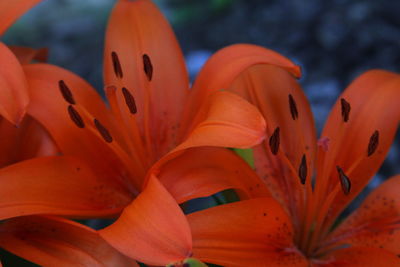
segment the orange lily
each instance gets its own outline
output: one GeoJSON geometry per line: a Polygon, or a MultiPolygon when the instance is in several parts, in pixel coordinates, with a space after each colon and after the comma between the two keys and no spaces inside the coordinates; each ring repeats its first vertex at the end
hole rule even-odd
{"type": "Polygon", "coordinates": [[[398,100],[400,96],[400,75],[380,70],[369,71],[357,78],[343,93],[333,108],[318,143],[310,107],[295,78],[300,76],[299,68],[282,56],[272,51],[251,45],[235,45],[219,51],[210,59],[200,74],[193,90],[204,96],[220,85],[239,94],[256,104],[266,119],[268,139],[254,149],[255,167],[264,187],[268,188],[280,206],[273,205],[256,215],[259,221],[252,226],[239,219],[236,227],[248,227],[245,235],[243,229],[235,232],[225,224],[235,224],[236,206],[244,206],[248,209],[254,208],[254,203],[235,203],[219,207],[210,209],[188,216],[194,242],[193,255],[208,262],[230,266],[378,266],[399,266],[400,245],[400,200],[397,193],[400,189],[400,176],[393,177],[374,190],[359,208],[338,227],[334,227],[341,213],[362,190],[382,163],[398,128],[400,119],[398,100]],[[227,77],[222,78],[213,72],[226,65],[235,66],[235,70],[228,75],[235,76],[237,70],[242,69],[240,76],[230,83],[227,77]],[[274,231],[261,227],[264,218],[275,217],[282,224],[274,231]],[[207,223],[203,218],[207,216],[214,218],[207,223]],[[287,218],[280,215],[283,210],[288,214],[287,218]],[[278,241],[270,238],[279,236],[278,241]],[[313,180],[314,167],[316,172],[313,180]]]}
{"type": "MultiPolygon", "coordinates": [[[[44,266],[54,265],[67,266],[81,264],[91,266],[115,265],[120,266],[138,266],[135,262],[123,256],[104,241],[94,230],[65,219],[52,217],[30,216],[22,216],[3,221],[0,225],[0,246],[6,248],[18,255],[22,255],[44,266]]],[[[29,166],[30,162],[36,162],[31,158],[40,157],[44,161],[50,162],[51,157],[47,157],[58,153],[58,149],[45,129],[34,119],[30,116],[25,114],[29,100],[28,85],[21,64],[27,64],[34,60],[44,61],[46,56],[44,48],[38,50],[26,47],[7,47],[0,42],[0,56],[3,63],[0,69],[0,80],[2,93],[0,100],[0,130],[1,135],[0,144],[0,172],[4,175],[14,175],[12,170],[18,170],[20,166],[29,166]]],[[[18,17],[39,1],[35,0],[15,0],[11,1],[0,1],[0,35],[4,32],[18,17]]],[[[32,189],[24,191],[31,196],[38,192],[30,185],[35,184],[35,173],[29,173],[25,177],[26,186],[32,189]]],[[[6,190],[14,183],[2,182],[2,189],[6,190]]],[[[5,197],[12,200],[12,194],[5,197]]],[[[18,201],[18,197],[13,200],[18,201]]]]}
{"type": "MultiPolygon", "coordinates": [[[[182,54],[170,26],[152,2],[147,0],[128,1],[119,0],[112,12],[107,31],[104,60],[105,91],[110,105],[110,110],[92,87],[80,78],[66,70],[46,64],[31,64],[23,66],[31,93],[31,100],[28,113],[42,124],[53,138],[63,155],[33,159],[0,170],[0,220],[22,216],[47,214],[81,218],[115,217],[137,197],[153,173],[164,178],[163,183],[179,203],[195,198],[207,196],[228,188],[241,188],[256,181],[258,177],[250,175],[248,181],[241,181],[241,171],[248,172],[246,165],[231,152],[222,147],[250,148],[264,139],[265,122],[258,110],[240,97],[227,92],[219,91],[206,98],[199,97],[195,101],[190,90],[182,54]],[[200,105],[195,112],[185,103],[194,101],[200,105]],[[229,165],[230,158],[235,158],[239,163],[235,166],[229,165]],[[189,112],[194,115],[184,120],[182,115],[189,112]],[[186,165],[174,165],[175,159],[186,165]],[[222,179],[215,179],[223,173],[222,179]],[[164,47],[159,47],[161,41],[164,47]]],[[[22,250],[15,247],[22,242],[32,243],[35,239],[36,249],[43,251],[52,251],[54,247],[61,249],[59,240],[36,242],[40,235],[28,235],[24,240],[20,238],[21,227],[11,227],[6,230],[11,234],[3,235],[4,241],[0,245],[20,256],[41,264],[46,264],[48,257],[33,257],[32,246],[25,246],[22,250]]],[[[65,230],[73,240],[86,240],[86,233],[65,230]]],[[[63,261],[57,254],[50,252],[53,262],[63,261]]],[[[85,247],[80,248],[75,241],[74,248],[80,253],[86,253],[85,247]]],[[[242,194],[248,197],[254,194],[245,189],[242,194]]]]}

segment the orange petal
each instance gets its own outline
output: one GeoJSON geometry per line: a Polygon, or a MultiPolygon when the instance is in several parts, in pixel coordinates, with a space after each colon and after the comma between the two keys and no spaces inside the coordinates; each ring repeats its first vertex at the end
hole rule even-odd
{"type": "MultiPolygon", "coordinates": [[[[287,70],[277,66],[264,64],[253,66],[240,74],[228,89],[244,97],[259,108],[267,123],[267,138],[263,144],[254,149],[255,165],[258,173],[265,181],[271,192],[287,206],[299,204],[298,198],[303,197],[304,186],[300,184],[298,173],[304,155],[308,171],[305,180],[309,186],[312,175],[313,165],[316,152],[316,130],[310,106],[300,86],[294,78],[287,70]],[[271,147],[271,139],[277,129],[279,129],[279,141],[273,151],[271,147]]],[[[290,209],[295,211],[295,206],[290,209]]]]}
{"type": "Polygon", "coordinates": [[[10,49],[15,55],[18,59],[21,64],[26,64],[30,63],[34,60],[40,61],[44,62],[47,61],[48,53],[48,49],[46,48],[35,49],[30,47],[16,46],[9,46],[10,49]]]}
{"type": "Polygon", "coordinates": [[[269,196],[269,193],[260,179],[245,161],[244,161],[233,152],[224,148],[203,147],[189,149],[173,160],[162,166],[159,172],[158,176],[160,180],[178,203],[182,203],[191,199],[209,196],[225,189],[237,189],[242,198],[269,196]]]}
{"type": "Polygon", "coordinates": [[[248,44],[237,44],[226,47],[220,50],[209,59],[199,74],[195,82],[191,91],[191,95],[189,101],[186,106],[185,114],[186,122],[189,123],[194,116],[196,112],[211,93],[217,90],[229,88],[231,84],[238,75],[245,70],[250,67],[257,64],[265,64],[277,66],[286,70],[296,77],[300,77],[300,69],[288,59],[273,51],[262,47],[248,44]]]}
{"type": "MultiPolygon", "coordinates": [[[[147,137],[147,145],[157,154],[156,159],[167,153],[176,143],[176,134],[183,112],[183,108],[188,92],[189,81],[181,49],[170,26],[155,4],[147,0],[128,1],[120,0],[112,12],[107,31],[104,58],[104,70],[105,84],[115,86],[119,88],[126,87],[132,94],[136,100],[137,112],[135,116],[138,120],[139,127],[143,135],[147,137]],[[120,65],[120,71],[115,72],[114,64],[120,65]],[[145,72],[144,57],[145,57],[147,73],[145,72]],[[113,61],[112,52],[116,52],[113,61]],[[162,49],[159,48],[162,42],[162,49]],[[151,132],[151,141],[149,138],[151,132]]],[[[119,100],[120,106],[125,107],[125,101],[119,93],[119,100]]]]}
{"type": "MultiPolygon", "coordinates": [[[[330,145],[323,161],[318,166],[319,183],[330,176],[329,185],[324,192],[330,192],[339,182],[336,166],[340,167],[349,178],[351,183],[351,189],[349,195],[339,192],[331,207],[332,213],[332,219],[344,209],[361,191],[380,167],[391,145],[400,121],[400,110],[398,106],[398,100],[400,96],[400,75],[382,70],[374,70],[365,73],[357,78],[343,93],[333,108],[321,136],[330,139],[330,145]],[[343,122],[342,114],[341,99],[345,99],[351,106],[348,122],[343,122]],[[379,134],[379,142],[375,142],[376,148],[372,150],[374,143],[370,141],[377,130],[379,134]],[[368,156],[369,152],[373,153],[368,156]]],[[[318,190],[319,185],[315,186],[318,190]]]]}
{"type": "Polygon", "coordinates": [[[116,152],[100,137],[98,138],[87,128],[94,127],[93,122],[85,120],[86,128],[82,129],[77,127],[70,117],[68,110],[69,104],[63,97],[59,88],[59,81],[63,80],[70,90],[76,103],[85,110],[93,117],[100,121],[103,126],[108,130],[116,144],[120,144],[120,133],[116,128],[107,108],[101,98],[91,86],[85,81],[79,77],[68,71],[51,65],[43,64],[31,64],[24,66],[31,91],[31,103],[29,107],[29,114],[39,121],[50,133],[63,154],[76,156],[84,160],[95,170],[97,175],[114,179],[114,181],[120,180],[123,186],[129,186],[129,181],[127,177],[127,167],[119,159],[116,152]]]}
{"type": "Polygon", "coordinates": [[[192,231],[193,239],[193,257],[201,259],[202,261],[226,266],[282,266],[308,266],[307,260],[296,250],[293,244],[293,230],[291,222],[289,218],[280,205],[272,198],[258,198],[233,203],[215,207],[198,212],[192,213],[187,216],[192,231]]]}
{"type": "Polygon", "coordinates": [[[2,35],[18,18],[35,5],[41,1],[42,0],[15,0],[11,1],[0,1],[0,35],[2,35]]]}
{"type": "Polygon", "coordinates": [[[212,94],[207,101],[198,112],[196,119],[193,120],[193,126],[187,129],[187,136],[182,143],[172,151],[177,151],[192,147],[207,146],[229,147],[240,148],[248,148],[260,143],[265,138],[265,122],[262,116],[257,109],[242,98],[226,91],[220,91],[212,94]]]}
{"type": "Polygon", "coordinates": [[[327,267],[342,266],[347,267],[361,267],[370,266],[389,267],[400,266],[399,260],[398,256],[383,249],[371,248],[357,247],[349,248],[337,250],[337,252],[330,254],[326,257],[326,262],[321,261],[321,264],[316,264],[313,266],[327,267]]]}
{"type": "Polygon", "coordinates": [[[136,262],[132,261],[115,250],[100,237],[97,232],[83,225],[65,219],[54,217],[28,216],[15,218],[3,222],[0,226],[0,246],[5,249],[19,256],[42,266],[127,266],[139,266],[136,262]]]}
{"type": "Polygon", "coordinates": [[[74,158],[61,156],[45,157],[25,161],[0,169],[0,220],[17,216],[37,214],[52,214],[85,217],[113,215],[121,211],[124,206],[128,204],[130,200],[130,196],[121,188],[116,187],[112,182],[97,178],[86,165],[80,160],[74,158]]]}
{"type": "Polygon", "coordinates": [[[145,189],[123,212],[118,220],[110,226],[104,229],[99,231],[102,237],[113,246],[124,254],[143,263],[154,265],[164,265],[180,261],[191,256],[192,241],[189,226],[185,217],[179,206],[173,198],[157,179],[154,175],[149,180],[145,189]]]}
{"type": "Polygon", "coordinates": [[[400,175],[389,179],[377,188],[368,196],[360,207],[347,219],[339,227],[331,236],[331,240],[339,239],[341,243],[350,244],[359,246],[383,248],[400,256],[400,197],[399,193],[400,189],[400,175]]]}
{"type": "MultiPolygon", "coordinates": [[[[29,100],[27,84],[23,70],[18,60],[12,52],[2,43],[0,43],[0,61],[4,63],[0,67],[0,86],[1,90],[0,107],[0,114],[12,123],[18,125],[25,113],[29,100]]],[[[7,0],[2,2],[8,2],[7,0]]]]}
{"type": "Polygon", "coordinates": [[[2,137],[0,140],[0,167],[2,167],[24,160],[36,157],[55,155],[58,151],[58,149],[50,136],[40,124],[30,116],[25,116],[19,127],[17,128],[4,118],[0,118],[0,133],[2,137]]]}

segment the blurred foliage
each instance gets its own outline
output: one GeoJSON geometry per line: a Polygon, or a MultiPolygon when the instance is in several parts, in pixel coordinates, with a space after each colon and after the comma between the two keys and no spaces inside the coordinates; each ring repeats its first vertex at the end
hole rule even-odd
{"type": "Polygon", "coordinates": [[[227,10],[234,4],[235,0],[192,0],[188,1],[178,0],[160,0],[155,1],[166,10],[169,18],[173,25],[178,25],[199,20],[205,16],[210,17],[214,17],[220,15],[227,10]]]}

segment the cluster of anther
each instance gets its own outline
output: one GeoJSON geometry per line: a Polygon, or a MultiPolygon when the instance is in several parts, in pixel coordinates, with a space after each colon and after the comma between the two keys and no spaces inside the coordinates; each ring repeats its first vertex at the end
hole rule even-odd
{"type": "MultiPolygon", "coordinates": [[[[126,87],[122,87],[122,93],[125,100],[125,102],[131,114],[133,114],[133,115],[137,113],[137,108],[135,100],[133,96],[130,92],[126,87]]],[[[153,76],[153,67],[150,58],[147,54],[143,54],[142,58],[143,64],[143,69],[148,81],[151,81],[153,76]]],[[[115,75],[117,78],[122,79],[123,77],[123,73],[121,63],[119,59],[118,55],[114,50],[111,54],[112,61],[115,75]]]]}
{"type": "MultiPolygon", "coordinates": [[[[277,155],[279,150],[280,144],[280,129],[278,126],[274,131],[269,140],[269,144],[271,152],[273,155],[277,155]]],[[[298,170],[298,175],[301,183],[305,185],[308,170],[307,167],[307,161],[306,156],[307,155],[303,154],[298,170]]],[[[299,114],[296,103],[294,97],[290,94],[289,93],[288,98],[289,108],[291,116],[293,120],[297,120],[299,118],[299,114]]]]}
{"type": "MultiPolygon", "coordinates": [[[[75,104],[76,106],[76,102],[71,91],[64,81],[60,79],[59,84],[59,88],[62,95],[64,99],[67,103],[69,103],[67,110],[69,115],[71,119],[75,124],[78,128],[85,128],[85,123],[83,119],[79,113],[74,107],[75,104]]],[[[109,143],[113,141],[113,139],[108,130],[101,124],[99,120],[95,119],[94,120],[94,124],[99,133],[105,141],[109,143]]]]}
{"type": "MultiPolygon", "coordinates": [[[[351,186],[351,182],[349,178],[340,166],[336,166],[336,167],[343,192],[347,196],[350,192],[351,186]]],[[[279,151],[280,143],[280,129],[278,126],[274,131],[269,140],[269,144],[272,155],[277,155],[279,151]]],[[[376,130],[370,138],[367,150],[367,155],[368,157],[372,156],[375,152],[378,146],[379,142],[379,131],[376,130]]],[[[306,156],[307,155],[303,154],[298,170],[298,175],[301,183],[304,185],[306,181],[307,173],[307,161],[306,156]]],[[[351,105],[343,98],[340,99],[341,109],[341,114],[343,122],[346,123],[349,121],[350,117],[351,105]]],[[[288,99],[290,113],[293,120],[297,120],[299,117],[299,115],[295,99],[290,93],[288,99]]]]}
{"type": "MultiPolygon", "coordinates": [[[[67,110],[70,117],[77,127],[81,128],[85,128],[85,123],[83,119],[79,113],[74,107],[76,104],[76,102],[71,91],[64,81],[60,79],[59,84],[59,88],[62,95],[65,100],[69,105],[67,110]]],[[[127,88],[123,87],[122,92],[126,104],[131,114],[137,114],[137,108],[135,100],[133,96],[127,88]]],[[[119,79],[123,79],[123,72],[120,60],[117,53],[114,50],[111,54],[112,62],[115,76],[119,79]]],[[[109,131],[99,120],[95,118],[93,122],[97,130],[102,137],[106,142],[111,143],[113,139],[109,131]]],[[[144,72],[148,80],[151,81],[153,76],[153,69],[152,64],[150,58],[147,54],[142,55],[143,62],[143,66],[144,72]]]]}

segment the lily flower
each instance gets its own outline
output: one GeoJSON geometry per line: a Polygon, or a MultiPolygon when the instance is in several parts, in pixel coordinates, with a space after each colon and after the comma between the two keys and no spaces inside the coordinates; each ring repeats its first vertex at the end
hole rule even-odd
{"type": "MultiPolygon", "coordinates": [[[[391,145],[400,121],[398,102],[400,95],[400,75],[382,70],[373,70],[360,75],[342,94],[334,106],[319,140],[317,142],[311,109],[295,78],[300,76],[300,69],[284,57],[270,50],[250,45],[235,45],[219,51],[210,59],[200,74],[193,90],[203,95],[221,86],[246,98],[256,105],[263,114],[267,122],[267,139],[260,145],[254,148],[255,169],[259,176],[263,187],[267,187],[279,205],[273,205],[258,214],[259,222],[252,227],[238,219],[236,227],[248,227],[247,234],[240,231],[234,231],[226,225],[236,223],[224,218],[235,218],[235,206],[245,205],[249,209],[254,208],[254,203],[235,203],[217,208],[221,220],[213,220],[206,224],[200,213],[188,216],[194,242],[193,255],[207,262],[230,266],[399,266],[400,245],[400,201],[399,197],[400,177],[396,176],[388,180],[374,190],[359,208],[335,228],[343,211],[365,187],[382,163],[391,145]],[[213,72],[226,65],[237,67],[228,75],[237,76],[236,70],[245,69],[234,81],[227,85],[227,76],[223,80],[213,72]],[[282,225],[273,232],[260,226],[264,218],[275,217],[282,225]],[[288,214],[287,219],[280,215],[282,210],[288,214]],[[280,240],[271,240],[272,236],[279,236],[280,240]]],[[[203,212],[211,213],[211,209],[203,212]]]]}
{"type": "MultiPolygon", "coordinates": [[[[22,254],[43,266],[69,266],[74,265],[97,266],[112,265],[121,266],[137,266],[135,262],[120,254],[103,240],[94,230],[66,219],[47,216],[21,216],[0,222],[0,247],[12,247],[11,251],[18,255],[22,254]],[[77,240],[76,236],[85,236],[77,240]],[[79,250],[74,248],[79,244],[79,250]]],[[[26,47],[6,46],[0,42],[0,56],[2,63],[0,70],[1,93],[0,102],[0,172],[4,175],[13,175],[12,170],[18,169],[20,165],[27,167],[33,158],[40,158],[44,159],[59,152],[53,140],[43,126],[25,112],[29,103],[29,87],[21,64],[29,64],[33,60],[45,61],[45,49],[38,50],[26,47]]],[[[4,32],[18,17],[39,1],[35,0],[0,1],[0,35],[4,32]]],[[[36,174],[27,172],[25,186],[29,187],[35,183],[36,174]]],[[[36,194],[33,186],[31,191],[27,189],[24,193],[32,195],[36,194]]],[[[4,187],[12,186],[12,182],[6,186],[2,183],[4,187]]],[[[11,194],[7,197],[12,199],[11,194]]]]}
{"type": "MultiPolygon", "coordinates": [[[[225,91],[219,91],[206,97],[194,96],[190,89],[182,53],[170,26],[155,5],[149,0],[126,1],[119,0],[112,12],[106,35],[104,59],[105,90],[109,107],[88,83],[69,71],[47,64],[28,64],[23,66],[30,91],[31,102],[27,113],[41,123],[50,134],[63,155],[31,159],[0,170],[0,219],[10,219],[10,228],[6,223],[1,225],[2,239],[0,246],[22,257],[40,264],[64,261],[60,256],[63,240],[52,239],[47,233],[43,242],[39,242],[41,234],[39,230],[31,235],[20,235],[25,230],[12,222],[21,216],[42,215],[55,215],[73,218],[115,218],[134,200],[138,197],[152,175],[157,174],[178,204],[194,198],[208,196],[228,188],[242,188],[257,181],[257,177],[250,175],[248,180],[242,181],[243,172],[249,172],[246,164],[224,147],[248,148],[261,142],[265,136],[265,122],[258,110],[239,96],[225,91]],[[44,251],[47,257],[34,257],[33,251],[44,251]],[[233,166],[228,161],[233,157],[239,163],[233,166]],[[197,103],[196,111],[186,103],[197,103]],[[30,243],[19,250],[20,243],[30,243]]],[[[78,245],[94,233],[90,231],[67,231],[67,227],[60,227],[68,236],[68,240],[75,240],[73,246],[77,253],[91,257],[96,253],[78,245]]],[[[249,190],[242,190],[243,197],[254,196],[249,190]]],[[[54,222],[42,220],[43,227],[47,228],[54,222]]]]}

